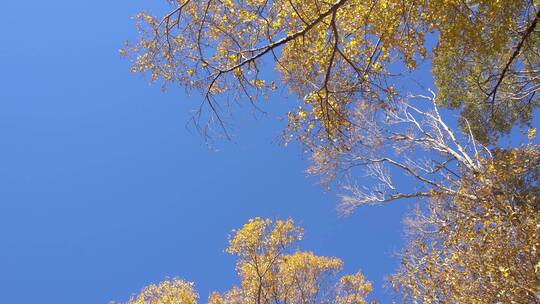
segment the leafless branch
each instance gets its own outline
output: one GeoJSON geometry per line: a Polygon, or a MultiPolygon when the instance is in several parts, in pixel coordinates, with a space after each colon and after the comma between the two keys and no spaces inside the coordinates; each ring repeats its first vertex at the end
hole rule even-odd
{"type": "Polygon", "coordinates": [[[362,205],[384,203],[406,198],[425,198],[434,195],[466,195],[459,192],[460,171],[477,172],[482,170],[481,157],[489,157],[489,150],[475,141],[474,137],[469,134],[455,133],[443,119],[437,107],[435,93],[430,91],[431,95],[412,95],[407,99],[402,100],[395,108],[383,111],[379,116],[370,118],[361,113],[356,116],[362,121],[356,123],[365,127],[357,129],[356,142],[352,150],[343,155],[340,166],[351,176],[357,167],[364,172],[366,177],[371,177],[375,182],[374,186],[358,186],[354,183],[348,183],[344,186],[347,193],[341,197],[341,211],[348,212],[362,205]],[[392,182],[392,176],[405,175],[411,180],[406,186],[392,182]],[[423,100],[424,102],[415,107],[412,103],[416,100],[423,100]],[[420,155],[431,155],[431,160],[422,159],[420,155]],[[374,132],[379,141],[373,142],[374,132]],[[419,189],[411,191],[411,187],[419,189]],[[407,151],[403,156],[402,151],[407,151]]]}

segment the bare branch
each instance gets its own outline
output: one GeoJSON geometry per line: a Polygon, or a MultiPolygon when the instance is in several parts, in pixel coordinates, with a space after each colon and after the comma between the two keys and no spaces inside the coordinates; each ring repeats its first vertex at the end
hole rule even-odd
{"type": "MultiPolygon", "coordinates": [[[[419,95],[412,96],[407,100],[402,100],[392,109],[382,111],[383,120],[378,116],[370,117],[358,112],[356,125],[363,126],[358,128],[352,149],[343,154],[339,165],[347,176],[351,176],[356,168],[362,169],[366,177],[374,178],[376,185],[360,187],[348,182],[344,188],[348,194],[342,196],[340,209],[347,213],[361,205],[391,202],[403,198],[423,198],[442,194],[454,196],[465,196],[470,199],[475,199],[472,195],[459,193],[460,171],[477,172],[481,170],[481,157],[489,157],[489,150],[475,141],[474,137],[469,134],[456,134],[443,119],[437,108],[435,92],[431,92],[431,96],[419,95]],[[419,190],[411,191],[410,186],[395,185],[392,181],[392,176],[406,175],[414,181],[419,190]],[[414,99],[426,100],[431,109],[425,110],[411,104],[414,99]],[[422,155],[431,155],[430,160],[424,160],[422,155]],[[372,138],[377,138],[379,142],[374,142],[372,138]],[[400,154],[406,150],[405,156],[400,154]],[[391,167],[386,169],[385,164],[391,167]]],[[[420,105],[425,108],[426,103],[420,105]]]]}

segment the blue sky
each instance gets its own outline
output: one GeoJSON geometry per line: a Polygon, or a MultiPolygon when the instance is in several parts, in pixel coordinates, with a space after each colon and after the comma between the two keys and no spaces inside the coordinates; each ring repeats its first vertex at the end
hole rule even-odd
{"type": "MultiPolygon", "coordinates": [[[[140,9],[160,10],[166,1],[6,1],[0,23],[2,38],[0,45],[1,84],[0,99],[0,303],[106,303],[111,300],[126,300],[148,283],[176,276],[195,282],[203,303],[211,290],[225,291],[235,282],[234,258],[224,252],[230,230],[239,227],[253,216],[285,218],[292,217],[307,230],[301,247],[319,254],[342,257],[348,272],[362,271],[375,285],[374,295],[384,303],[390,301],[390,293],[382,287],[384,278],[399,264],[395,256],[402,244],[402,215],[412,205],[405,202],[359,209],[352,217],[342,218],[337,213],[335,192],[324,193],[315,178],[305,176],[306,156],[298,146],[283,147],[276,143],[283,124],[273,117],[255,120],[248,115],[239,115],[235,121],[234,142],[217,142],[214,149],[209,149],[197,132],[185,128],[191,112],[201,101],[198,95],[187,96],[178,88],[163,93],[158,85],[150,85],[148,79],[129,73],[129,62],[117,54],[124,40],[134,38],[136,33],[131,18],[140,9]]],[[[291,101],[277,96],[265,104],[272,113],[286,107],[291,101]]]]}

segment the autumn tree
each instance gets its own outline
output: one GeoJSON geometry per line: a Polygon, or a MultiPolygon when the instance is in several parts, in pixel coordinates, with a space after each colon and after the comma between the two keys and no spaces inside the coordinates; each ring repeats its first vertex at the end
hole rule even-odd
{"type": "Polygon", "coordinates": [[[404,75],[426,61],[433,66],[432,70],[439,96],[438,104],[462,110],[462,126],[467,133],[466,119],[477,140],[483,143],[492,142],[500,132],[507,133],[515,122],[529,122],[533,108],[538,106],[538,92],[540,88],[539,33],[537,26],[540,13],[538,0],[511,0],[503,1],[481,0],[428,0],[424,1],[366,0],[309,1],[297,0],[237,0],[217,1],[168,0],[172,10],[162,17],[143,12],[137,16],[140,38],[137,43],[128,45],[122,52],[134,58],[133,72],[149,72],[153,80],[161,80],[166,84],[177,83],[189,90],[197,89],[203,92],[205,101],[195,118],[205,135],[208,131],[205,121],[201,121],[204,105],[208,105],[209,121],[217,123],[227,135],[226,121],[223,117],[226,100],[223,94],[232,94],[257,106],[257,98],[276,88],[278,84],[268,71],[271,62],[279,74],[281,82],[300,102],[291,108],[288,131],[307,146],[330,146],[341,152],[346,151],[355,126],[352,118],[357,104],[363,102],[385,109],[393,108],[405,92],[403,88],[411,84],[404,75]]]}
{"type": "MultiPolygon", "coordinates": [[[[133,57],[133,72],[149,72],[153,80],[201,91],[205,99],[193,120],[206,136],[216,124],[227,137],[227,114],[231,100],[246,101],[259,109],[258,99],[283,86],[297,100],[289,112],[285,140],[297,139],[311,154],[313,162],[308,171],[322,177],[323,183],[340,180],[348,191],[342,196],[341,209],[348,213],[363,205],[385,203],[406,198],[421,199],[428,202],[410,222],[411,242],[403,254],[403,266],[391,281],[406,301],[426,303],[531,303],[538,302],[538,235],[538,148],[531,146],[510,150],[495,149],[497,140],[515,126],[530,123],[534,109],[539,106],[540,74],[540,3],[536,0],[424,0],[338,0],[334,1],[268,0],[170,0],[171,10],[164,17],[142,12],[137,17],[140,40],[126,46],[122,53],[133,57]],[[423,64],[430,64],[435,88],[412,94],[415,72],[423,64]],[[459,111],[458,130],[441,114],[444,108],[459,111]],[[401,174],[415,183],[406,187],[394,180],[401,174]],[[358,175],[372,177],[358,185],[358,175]],[[275,78],[269,67],[278,72],[275,78]]],[[[308,268],[294,271],[325,276],[335,270],[330,260],[316,258],[322,265],[311,265],[309,255],[288,255],[265,243],[261,252],[259,247],[245,247],[246,251],[231,251],[239,256],[238,270],[242,283],[225,294],[212,296],[214,303],[239,303],[244,300],[287,301],[278,297],[293,289],[279,269],[289,260],[302,259],[308,268]],[[263,277],[255,267],[264,266],[263,277]]]]}
{"type": "Polygon", "coordinates": [[[410,232],[410,243],[404,252],[400,271],[394,275],[391,281],[393,285],[404,297],[405,303],[540,303],[540,153],[536,145],[508,150],[496,150],[492,159],[482,159],[485,169],[475,174],[470,173],[463,176],[460,192],[468,195],[443,195],[432,198],[426,210],[419,209],[416,214],[407,221],[410,232]]]}
{"type": "MultiPolygon", "coordinates": [[[[343,262],[338,258],[318,256],[311,252],[295,250],[291,247],[302,238],[302,229],[294,224],[291,219],[283,221],[256,218],[251,220],[231,236],[227,252],[238,256],[236,270],[240,280],[240,284],[223,293],[213,292],[208,299],[209,304],[280,303],[316,303],[357,304],[368,303],[366,299],[372,288],[371,283],[366,281],[361,273],[337,277],[338,273],[342,270],[343,262]]],[[[179,279],[169,279],[156,285],[152,284],[144,288],[140,293],[129,300],[128,304],[196,304],[198,297],[191,284],[179,279]]]]}
{"type": "Polygon", "coordinates": [[[466,1],[437,0],[423,1],[361,0],[341,0],[333,2],[288,0],[204,1],[177,0],[168,2],[172,7],[168,15],[156,16],[143,12],[137,15],[140,38],[137,43],[127,45],[123,53],[133,57],[133,72],[149,72],[154,80],[161,80],[165,85],[178,84],[187,89],[201,91],[205,98],[194,119],[206,136],[216,124],[228,137],[225,114],[231,100],[248,101],[258,109],[257,99],[269,94],[279,86],[284,86],[298,100],[289,113],[285,140],[298,139],[311,154],[314,165],[308,171],[320,175],[324,183],[338,179],[349,193],[343,196],[343,210],[350,211],[363,204],[386,202],[401,198],[428,197],[434,192],[452,193],[458,189],[460,170],[476,170],[477,156],[489,157],[489,150],[499,135],[508,132],[516,122],[527,123],[538,103],[540,72],[537,23],[540,12],[538,1],[527,0],[497,1],[486,0],[466,1]],[[415,68],[426,62],[431,65],[437,91],[411,95],[415,68]],[[439,106],[460,109],[461,131],[452,129],[440,114],[439,106]],[[398,189],[389,173],[396,169],[419,183],[418,189],[398,189]],[[376,180],[369,187],[356,185],[355,172],[359,167],[376,180]],[[277,72],[279,80],[268,73],[270,63],[277,72]]]}

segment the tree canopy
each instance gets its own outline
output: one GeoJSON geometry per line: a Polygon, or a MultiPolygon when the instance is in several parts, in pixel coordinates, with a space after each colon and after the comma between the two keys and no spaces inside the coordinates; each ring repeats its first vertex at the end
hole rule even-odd
{"type": "Polygon", "coordinates": [[[292,136],[311,145],[331,145],[342,151],[347,149],[354,126],[352,118],[356,104],[363,102],[383,108],[392,108],[399,99],[407,97],[402,85],[407,79],[407,71],[414,71],[423,61],[431,64],[441,105],[462,109],[463,128],[468,121],[477,140],[486,143],[494,140],[500,132],[507,133],[515,122],[529,122],[533,108],[538,106],[538,91],[540,87],[539,34],[536,29],[540,12],[537,1],[529,0],[494,1],[490,0],[459,1],[455,0],[404,1],[384,0],[343,0],[335,1],[265,0],[215,1],[168,0],[173,9],[164,16],[155,16],[144,12],[137,15],[140,40],[122,50],[134,58],[133,72],[150,72],[152,79],[203,91],[210,113],[210,120],[215,121],[226,131],[222,110],[225,99],[218,96],[228,93],[239,95],[256,106],[256,99],[279,85],[268,75],[266,66],[272,61],[282,83],[299,101],[298,106],[291,107],[289,130],[292,136]]]}
{"type": "MultiPolygon", "coordinates": [[[[149,72],[153,80],[201,91],[205,98],[193,119],[204,135],[211,135],[214,126],[228,137],[227,116],[232,100],[248,102],[259,110],[258,99],[269,95],[279,86],[283,86],[297,101],[290,107],[284,141],[297,140],[311,153],[313,165],[308,172],[319,174],[326,183],[348,175],[360,164],[384,187],[396,192],[381,168],[390,165],[401,168],[416,179],[426,170],[449,174],[455,160],[469,168],[479,153],[495,145],[499,136],[508,133],[513,126],[530,122],[533,111],[538,105],[537,92],[540,88],[539,33],[537,29],[540,11],[538,1],[526,0],[496,1],[486,0],[465,1],[445,0],[415,1],[372,0],[308,1],[287,0],[267,1],[199,1],[168,1],[172,8],[167,15],[157,17],[143,11],[137,15],[139,42],[127,45],[121,52],[133,58],[133,72],[149,72]],[[441,157],[426,166],[415,160],[412,165],[389,155],[382,160],[371,156],[389,153],[388,146],[395,152],[407,151],[408,159],[418,147],[441,157]],[[438,113],[438,106],[459,110],[461,132],[450,127],[438,113]],[[423,65],[431,67],[435,90],[417,86],[419,76],[414,72],[423,65]],[[358,163],[357,155],[370,156],[358,163]],[[475,151],[464,151],[473,146],[475,151]]],[[[385,191],[359,191],[354,184],[346,188],[364,197],[352,205],[385,201],[391,198],[412,197],[411,192],[389,193],[385,191]]],[[[428,188],[451,189],[443,182],[422,176],[421,181],[428,187],[416,192],[421,196],[428,196],[428,188]]]]}
{"type": "Polygon", "coordinates": [[[420,211],[407,221],[410,234],[409,246],[404,251],[401,270],[393,276],[391,282],[397,290],[412,302],[427,303],[538,303],[540,299],[540,230],[538,226],[540,222],[540,153],[537,147],[525,147],[508,150],[497,150],[492,159],[484,159],[485,169],[481,173],[464,175],[460,190],[470,196],[450,196],[444,195],[431,200],[427,211],[420,211]]]}
{"type": "MultiPolygon", "coordinates": [[[[338,273],[342,270],[343,263],[339,258],[318,256],[308,251],[293,250],[292,246],[301,239],[303,231],[290,220],[274,220],[253,218],[240,229],[234,232],[229,242],[228,252],[237,256],[236,271],[240,280],[240,284],[223,293],[213,292],[208,299],[209,304],[232,304],[255,303],[259,304],[284,303],[302,303],[367,304],[366,296],[370,293],[372,288],[371,283],[365,280],[363,275],[359,273],[337,277],[338,273]]],[[[192,284],[176,278],[165,280],[157,285],[152,284],[144,288],[140,293],[129,300],[128,304],[196,304],[198,297],[192,284]]]]}
{"type": "MultiPolygon", "coordinates": [[[[312,165],[307,171],[322,176],[322,182],[343,181],[347,192],[341,199],[342,210],[349,213],[359,206],[415,198],[425,202],[406,223],[410,233],[400,268],[390,281],[401,301],[410,303],[540,303],[540,263],[538,251],[540,244],[540,160],[539,147],[531,143],[537,130],[529,125],[534,111],[540,104],[540,32],[539,28],[540,4],[539,0],[337,0],[333,1],[267,0],[168,0],[172,10],[162,17],[143,12],[137,15],[138,42],[126,45],[122,52],[133,58],[132,72],[150,73],[153,80],[202,92],[204,100],[193,120],[206,136],[215,125],[228,137],[226,114],[231,100],[245,101],[259,109],[258,99],[266,97],[282,86],[297,100],[290,108],[284,140],[297,140],[311,153],[312,165]],[[509,133],[516,126],[527,126],[529,142],[518,147],[499,147],[499,138],[509,133]],[[430,68],[434,89],[424,88],[417,79],[423,65],[430,68]],[[458,114],[457,127],[448,122],[442,108],[458,114]],[[404,186],[393,181],[398,174],[406,176],[415,186],[404,186]],[[354,173],[359,169],[373,180],[362,179],[360,186],[354,173]]],[[[241,284],[222,294],[214,293],[209,303],[363,303],[372,286],[359,274],[333,279],[342,266],[339,259],[316,256],[309,252],[289,252],[285,249],[301,237],[301,230],[291,222],[254,219],[233,235],[228,251],[238,256],[237,270],[241,284]]],[[[151,293],[169,286],[186,298],[195,299],[190,285],[181,281],[165,281],[162,285],[149,287],[151,293]]]]}

